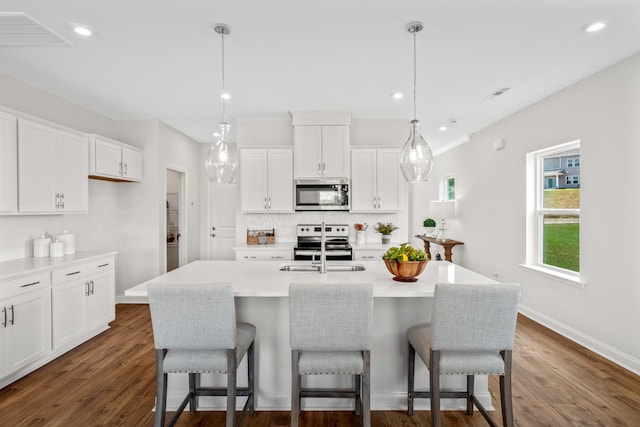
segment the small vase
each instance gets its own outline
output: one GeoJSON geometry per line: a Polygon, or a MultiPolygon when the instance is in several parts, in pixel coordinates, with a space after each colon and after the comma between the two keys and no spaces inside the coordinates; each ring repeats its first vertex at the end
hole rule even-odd
{"type": "Polygon", "coordinates": [[[432,236],[434,232],[435,228],[436,227],[424,227],[425,232],[425,236],[432,236]]]}
{"type": "Polygon", "coordinates": [[[382,244],[389,244],[391,239],[390,235],[384,235],[383,233],[382,238],[382,244]]]}

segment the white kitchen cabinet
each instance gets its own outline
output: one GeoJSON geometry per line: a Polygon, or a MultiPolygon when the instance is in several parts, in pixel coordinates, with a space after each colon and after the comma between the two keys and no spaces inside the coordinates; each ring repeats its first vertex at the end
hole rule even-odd
{"type": "Polygon", "coordinates": [[[400,169],[400,150],[392,148],[388,149],[372,149],[352,149],[351,154],[352,163],[351,168],[352,175],[351,186],[351,212],[392,212],[402,210],[405,188],[400,169]]]}
{"type": "Polygon", "coordinates": [[[0,213],[13,213],[17,212],[17,192],[18,188],[17,175],[17,119],[15,115],[0,111],[0,171],[2,171],[2,175],[0,179],[0,213]]]}
{"type": "Polygon", "coordinates": [[[115,181],[132,181],[139,182],[143,180],[143,150],[99,135],[94,134],[90,136],[89,151],[89,175],[91,178],[115,181]]]}
{"type": "Polygon", "coordinates": [[[382,263],[382,257],[387,249],[379,248],[372,249],[354,248],[353,252],[354,254],[354,260],[365,261],[376,260],[380,260],[382,263]]]}
{"type": "Polygon", "coordinates": [[[6,281],[0,282],[0,378],[7,376],[47,356],[51,351],[51,310],[49,286],[50,282],[49,273],[40,273],[6,281]]]}
{"type": "Polygon", "coordinates": [[[88,213],[88,167],[87,163],[88,151],[87,136],[69,132],[41,123],[25,119],[18,118],[18,212],[31,213],[88,213]]]}
{"type": "Polygon", "coordinates": [[[292,213],[294,208],[293,203],[293,154],[290,148],[275,149],[244,149],[240,151],[241,208],[242,212],[249,212],[292,213]]]}
{"type": "Polygon", "coordinates": [[[75,345],[94,333],[96,329],[102,328],[115,318],[115,279],[114,260],[111,256],[101,259],[52,271],[52,317],[53,347],[54,351],[64,347],[75,345]]]}
{"type": "Polygon", "coordinates": [[[235,253],[236,257],[236,261],[242,261],[259,260],[263,261],[272,260],[292,260],[292,249],[274,249],[263,247],[255,249],[236,249],[235,253]]]}
{"type": "Polygon", "coordinates": [[[295,179],[324,178],[348,178],[350,174],[349,149],[350,139],[349,135],[350,127],[345,125],[325,126],[294,126],[295,179]]]}

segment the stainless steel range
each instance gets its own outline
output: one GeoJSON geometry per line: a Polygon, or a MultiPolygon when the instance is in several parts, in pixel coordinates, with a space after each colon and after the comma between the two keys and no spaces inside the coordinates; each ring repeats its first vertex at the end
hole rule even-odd
{"type": "MultiPolygon", "coordinates": [[[[320,261],[322,225],[318,224],[299,224],[297,227],[297,243],[294,247],[294,260],[303,260],[320,261]]],[[[353,251],[349,241],[349,226],[346,224],[325,224],[325,233],[326,243],[325,248],[327,261],[348,260],[353,260],[353,251]]]]}

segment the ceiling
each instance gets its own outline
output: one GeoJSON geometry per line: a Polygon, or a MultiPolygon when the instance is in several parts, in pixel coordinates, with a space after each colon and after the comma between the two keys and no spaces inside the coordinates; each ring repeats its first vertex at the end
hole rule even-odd
{"type": "Polygon", "coordinates": [[[0,46],[0,71],[116,120],[159,119],[200,142],[211,142],[221,116],[221,38],[213,29],[215,23],[227,23],[232,31],[225,39],[226,87],[233,97],[227,104],[228,119],[287,119],[290,111],[347,111],[357,118],[412,119],[413,113],[413,41],[406,29],[408,22],[420,19],[425,27],[417,36],[417,117],[422,123],[423,134],[436,150],[465,139],[476,131],[640,50],[640,0],[379,0],[179,0],[100,0],[1,0],[0,12],[24,12],[72,43],[66,46],[24,47],[0,46]],[[96,34],[89,39],[74,35],[70,23],[82,23],[92,27],[96,34]],[[597,20],[608,20],[608,26],[598,34],[584,33],[584,25],[597,20]],[[511,88],[501,96],[487,99],[488,95],[502,87],[511,88]],[[391,92],[404,92],[404,99],[393,100],[391,92]],[[444,132],[437,130],[442,124],[449,128],[444,132]]]}

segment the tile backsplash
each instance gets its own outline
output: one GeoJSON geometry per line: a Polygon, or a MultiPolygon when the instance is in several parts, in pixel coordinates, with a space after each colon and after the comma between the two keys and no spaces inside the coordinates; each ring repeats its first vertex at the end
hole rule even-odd
{"type": "Polygon", "coordinates": [[[380,243],[380,234],[375,232],[373,228],[377,222],[392,222],[400,228],[392,233],[392,242],[403,242],[408,240],[408,226],[404,216],[397,213],[375,214],[336,212],[299,212],[292,214],[242,214],[237,217],[236,231],[237,241],[242,242],[246,240],[246,229],[267,229],[276,228],[276,242],[296,242],[296,225],[301,224],[318,224],[323,221],[328,224],[348,224],[350,232],[350,241],[355,242],[356,236],[353,224],[358,223],[366,223],[370,226],[366,231],[366,241],[380,243]]]}

